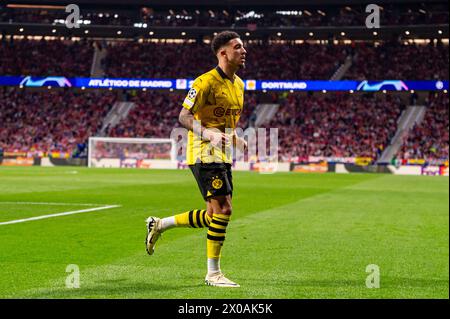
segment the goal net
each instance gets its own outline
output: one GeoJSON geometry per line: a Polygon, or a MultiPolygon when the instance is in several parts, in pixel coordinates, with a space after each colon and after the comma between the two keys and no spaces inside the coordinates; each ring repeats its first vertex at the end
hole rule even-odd
{"type": "Polygon", "coordinates": [[[177,168],[176,147],[175,141],[171,139],[153,138],[123,138],[101,137],[89,137],[88,162],[88,167],[105,167],[128,168],[177,168]]]}

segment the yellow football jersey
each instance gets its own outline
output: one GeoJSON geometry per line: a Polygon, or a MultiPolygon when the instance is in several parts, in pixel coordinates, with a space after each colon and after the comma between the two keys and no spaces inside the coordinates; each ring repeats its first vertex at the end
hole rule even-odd
{"type": "MultiPolygon", "coordinates": [[[[232,82],[220,68],[216,68],[196,78],[183,103],[183,107],[191,111],[194,115],[195,120],[201,121],[201,125],[207,128],[214,128],[219,130],[224,133],[228,133],[226,129],[235,129],[243,109],[244,89],[244,82],[236,75],[232,82]]],[[[220,149],[212,146],[209,141],[202,141],[200,137],[189,130],[186,157],[187,164],[221,162],[232,163],[231,145],[224,146],[220,149]]]]}

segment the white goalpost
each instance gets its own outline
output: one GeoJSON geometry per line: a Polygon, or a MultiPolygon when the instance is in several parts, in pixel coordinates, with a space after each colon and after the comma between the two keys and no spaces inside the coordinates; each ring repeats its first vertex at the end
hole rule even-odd
{"type": "Polygon", "coordinates": [[[124,138],[102,137],[90,137],[88,148],[88,167],[133,168],[145,168],[172,169],[177,168],[177,163],[176,144],[174,140],[166,138],[124,138]]]}

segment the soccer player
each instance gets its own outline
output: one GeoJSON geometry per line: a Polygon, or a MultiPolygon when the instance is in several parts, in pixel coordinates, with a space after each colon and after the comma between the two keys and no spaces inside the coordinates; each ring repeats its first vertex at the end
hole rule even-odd
{"type": "Polygon", "coordinates": [[[212,49],[218,60],[218,66],[196,78],[183,103],[183,107],[179,115],[179,121],[185,128],[189,130],[186,156],[187,162],[198,184],[200,191],[206,203],[206,209],[196,209],[166,218],[160,218],[152,216],[147,219],[147,228],[146,247],[148,254],[153,255],[156,242],[163,232],[173,227],[208,228],[207,235],[207,274],[204,282],[209,286],[232,287],[240,287],[238,284],[226,278],[220,268],[221,249],[225,239],[225,234],[232,212],[232,195],[233,189],[231,165],[233,160],[230,149],[233,145],[242,151],[246,148],[246,141],[236,135],[235,129],[243,109],[244,83],[236,74],[239,69],[245,67],[246,50],[240,37],[236,32],[224,31],[214,37],[211,44],[212,49]]]}

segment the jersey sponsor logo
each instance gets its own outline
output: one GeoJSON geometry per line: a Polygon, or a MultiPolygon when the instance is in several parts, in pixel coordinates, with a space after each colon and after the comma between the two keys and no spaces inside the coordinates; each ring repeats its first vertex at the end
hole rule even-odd
{"type": "Polygon", "coordinates": [[[241,114],[241,110],[239,109],[228,109],[225,111],[226,110],[222,107],[216,107],[213,112],[216,117],[221,117],[225,115],[229,116],[230,115],[236,116],[241,114]]]}
{"type": "Polygon", "coordinates": [[[191,88],[188,93],[188,98],[192,100],[196,97],[197,93],[196,89],[195,88],[191,88]]]}
{"type": "Polygon", "coordinates": [[[218,189],[222,188],[223,184],[223,181],[216,176],[214,179],[213,177],[212,186],[214,189],[218,189]]]}
{"type": "Polygon", "coordinates": [[[214,115],[218,117],[222,117],[225,113],[225,109],[221,107],[216,107],[218,108],[215,108],[213,112],[214,112],[214,115]]]}

